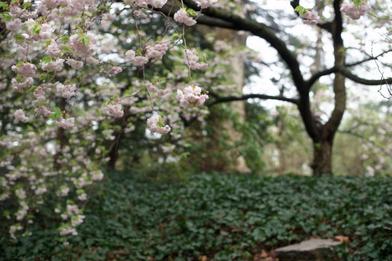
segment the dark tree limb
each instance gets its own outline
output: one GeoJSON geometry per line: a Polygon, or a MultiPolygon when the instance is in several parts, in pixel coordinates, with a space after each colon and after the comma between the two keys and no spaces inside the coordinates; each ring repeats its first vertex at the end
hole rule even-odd
{"type": "Polygon", "coordinates": [[[353,77],[354,74],[350,72],[347,68],[348,67],[352,67],[374,60],[376,60],[386,54],[392,52],[392,49],[388,49],[390,50],[386,50],[375,56],[371,56],[362,60],[356,62],[350,63],[345,64],[345,68],[332,67],[328,69],[318,72],[313,75],[306,81],[309,86],[313,86],[315,82],[317,82],[321,77],[335,73],[339,72],[343,73],[346,77],[355,82],[360,83],[366,85],[374,85],[391,84],[391,78],[387,79],[375,80],[369,80],[358,77],[353,77]]]}
{"type": "Polygon", "coordinates": [[[373,85],[373,86],[377,85],[381,85],[388,84],[386,85],[392,84],[392,76],[391,78],[373,79],[366,79],[358,76],[354,74],[348,70],[344,68],[340,70],[339,71],[349,79],[354,82],[365,85],[373,85]]]}
{"type": "Polygon", "coordinates": [[[298,104],[299,100],[294,98],[290,98],[282,96],[274,96],[262,94],[247,94],[249,95],[235,96],[228,96],[222,97],[213,95],[211,96],[216,96],[215,97],[214,101],[209,104],[209,106],[213,106],[217,104],[229,102],[242,101],[250,99],[274,100],[282,101],[291,103],[296,104],[298,104]]]}
{"type": "Polygon", "coordinates": [[[192,0],[183,0],[187,6],[195,10],[201,11],[204,15],[225,21],[234,25],[233,30],[249,32],[256,36],[258,36],[266,41],[275,49],[290,71],[293,82],[299,94],[299,100],[297,104],[299,111],[304,123],[306,131],[313,140],[317,137],[317,129],[315,120],[311,110],[309,91],[309,88],[306,83],[301,72],[299,63],[295,54],[291,51],[289,49],[286,43],[271,30],[267,25],[233,14],[221,9],[215,8],[209,8],[201,10],[192,0]]]}
{"type": "MultiPolygon", "coordinates": [[[[347,98],[345,82],[345,76],[341,73],[340,69],[335,75],[333,84],[334,94],[334,108],[332,112],[330,117],[323,127],[322,135],[321,139],[326,139],[332,143],[334,137],[343,117],[344,113],[346,109],[347,98]]],[[[345,62],[345,55],[344,42],[342,37],[343,27],[343,18],[340,9],[341,4],[343,0],[334,0],[333,3],[334,13],[335,15],[333,23],[333,31],[332,36],[334,48],[335,67],[339,68],[344,66],[345,62]]]]}

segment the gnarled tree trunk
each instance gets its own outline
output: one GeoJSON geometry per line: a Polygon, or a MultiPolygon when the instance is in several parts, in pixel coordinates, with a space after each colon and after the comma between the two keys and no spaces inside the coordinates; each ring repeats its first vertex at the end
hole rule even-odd
{"type": "MultiPolygon", "coordinates": [[[[346,108],[347,96],[345,82],[345,76],[337,71],[333,82],[334,102],[334,108],[328,121],[317,128],[317,136],[313,140],[313,144],[314,156],[312,164],[313,176],[332,175],[332,160],[333,140],[343,118],[346,108]]],[[[343,19],[340,10],[341,0],[334,0],[333,5],[334,5],[335,17],[331,30],[334,47],[335,68],[343,67],[345,63],[345,53],[344,44],[342,36],[343,28],[343,19]]]]}
{"type": "Polygon", "coordinates": [[[332,173],[332,155],[333,141],[325,140],[317,143],[313,143],[313,161],[311,165],[311,166],[313,170],[313,174],[314,176],[318,176],[331,175],[332,173]]]}

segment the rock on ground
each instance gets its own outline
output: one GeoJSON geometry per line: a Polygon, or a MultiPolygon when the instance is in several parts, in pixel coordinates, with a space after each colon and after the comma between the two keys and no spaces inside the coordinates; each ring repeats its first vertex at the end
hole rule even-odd
{"type": "Polygon", "coordinates": [[[290,245],[285,247],[279,248],[274,251],[275,257],[280,261],[336,261],[340,260],[333,248],[342,243],[327,239],[310,239],[297,244],[290,245]]]}

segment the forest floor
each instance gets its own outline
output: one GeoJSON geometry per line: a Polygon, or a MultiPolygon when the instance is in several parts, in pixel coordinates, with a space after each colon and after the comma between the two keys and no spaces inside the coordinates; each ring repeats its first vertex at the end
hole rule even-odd
{"type": "MultiPolygon", "coordinates": [[[[289,176],[275,177],[227,175],[223,174],[206,174],[192,175],[181,180],[144,178],[126,173],[114,173],[106,177],[86,206],[86,221],[79,228],[79,235],[68,239],[68,246],[64,245],[63,238],[59,237],[54,224],[39,222],[32,227],[32,235],[15,242],[9,241],[7,234],[2,232],[0,236],[0,260],[203,260],[255,260],[255,256],[267,258],[269,251],[276,248],[311,238],[337,238],[345,242],[335,250],[343,260],[392,260],[392,178],[384,177],[365,178],[349,177],[332,177],[320,178],[289,176]]],[[[40,220],[49,220],[43,216],[40,220]]]]}

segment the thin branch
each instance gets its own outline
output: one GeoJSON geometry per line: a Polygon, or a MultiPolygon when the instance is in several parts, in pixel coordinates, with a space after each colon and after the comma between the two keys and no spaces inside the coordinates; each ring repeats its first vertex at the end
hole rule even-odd
{"type": "Polygon", "coordinates": [[[338,70],[349,79],[354,82],[359,83],[365,85],[372,85],[374,86],[387,84],[386,85],[392,84],[392,76],[391,78],[375,79],[368,79],[362,78],[354,74],[345,68],[338,70]]]}
{"type": "MultiPolygon", "coordinates": [[[[219,19],[212,17],[207,16],[203,14],[202,14],[197,17],[197,20],[198,24],[202,24],[204,25],[223,28],[230,29],[235,29],[235,27],[232,23],[219,19]]],[[[168,1],[162,8],[158,9],[154,8],[154,10],[160,12],[169,17],[173,17],[176,12],[181,8],[181,4],[174,1],[168,1]]]]}
{"type": "Polygon", "coordinates": [[[388,49],[390,50],[386,50],[375,56],[373,56],[369,55],[369,57],[365,59],[355,62],[347,64],[346,63],[346,67],[349,67],[356,66],[369,61],[376,60],[380,57],[381,57],[388,53],[392,52],[392,49],[388,49]]]}
{"type": "MultiPolygon", "coordinates": [[[[296,104],[298,104],[298,99],[285,97],[283,96],[275,96],[260,94],[246,94],[248,95],[236,96],[227,96],[223,97],[217,96],[216,97],[213,102],[209,104],[209,106],[213,106],[220,103],[233,102],[238,101],[242,101],[250,99],[274,100],[282,101],[291,103],[296,104]]],[[[216,96],[214,95],[213,95],[211,96],[216,96]]]]}
{"type": "MultiPolygon", "coordinates": [[[[339,69],[335,67],[331,67],[331,68],[318,72],[314,74],[306,81],[309,86],[311,86],[323,76],[324,76],[339,72],[343,73],[348,78],[356,82],[360,83],[365,82],[362,84],[369,85],[374,85],[390,84],[389,79],[374,80],[368,80],[357,77],[359,81],[353,80],[357,78],[351,76],[354,75],[346,69],[339,69]],[[369,82],[374,84],[366,84],[366,82],[369,82]],[[378,80],[378,84],[377,83],[378,80]]],[[[392,52],[392,49],[388,49],[390,50],[386,50],[375,56],[369,56],[369,57],[359,61],[351,63],[346,64],[345,67],[353,67],[373,60],[377,60],[380,57],[388,53],[392,52]]]]}

